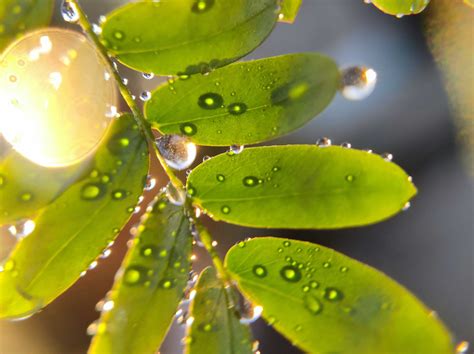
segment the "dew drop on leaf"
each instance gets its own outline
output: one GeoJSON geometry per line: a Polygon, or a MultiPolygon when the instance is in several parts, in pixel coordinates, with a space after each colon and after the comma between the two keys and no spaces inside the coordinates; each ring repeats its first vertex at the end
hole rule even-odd
{"type": "Polygon", "coordinates": [[[252,269],[253,272],[257,277],[262,278],[266,277],[267,273],[267,268],[262,265],[255,265],[252,269]]]}
{"type": "Polygon", "coordinates": [[[197,126],[191,123],[184,123],[180,125],[180,130],[184,135],[188,136],[192,136],[196,134],[197,132],[197,126]]]}
{"type": "Polygon", "coordinates": [[[248,176],[243,179],[243,185],[247,187],[254,187],[258,185],[259,183],[259,179],[256,177],[252,176],[248,176]]]}
{"type": "Polygon", "coordinates": [[[222,174],[218,174],[216,177],[217,181],[222,182],[226,181],[225,180],[225,176],[222,174]]]}
{"type": "Polygon", "coordinates": [[[230,207],[228,206],[222,206],[221,210],[223,214],[229,214],[231,211],[230,207]]]}
{"type": "Polygon", "coordinates": [[[105,189],[102,185],[95,183],[88,183],[83,186],[81,190],[81,198],[85,200],[97,200],[101,198],[104,195],[105,189]]]}
{"type": "Polygon", "coordinates": [[[193,12],[198,14],[203,13],[208,11],[213,7],[215,0],[196,0],[192,7],[192,10],[193,12]]]}
{"type": "Polygon", "coordinates": [[[304,304],[306,309],[311,313],[315,315],[319,314],[322,311],[323,307],[321,303],[313,294],[309,293],[304,296],[304,304]]]}
{"type": "Polygon", "coordinates": [[[329,287],[325,289],[324,294],[324,298],[329,301],[334,302],[342,300],[344,296],[342,292],[341,291],[337,289],[332,287],[329,287]]]}
{"type": "Polygon", "coordinates": [[[223,104],[224,100],[223,100],[222,96],[216,93],[207,93],[202,95],[201,95],[198,100],[198,104],[201,108],[209,110],[214,109],[220,108],[223,104]]]}
{"type": "Polygon", "coordinates": [[[156,139],[156,144],[160,153],[170,167],[176,170],[183,170],[189,168],[195,161],[197,153],[196,145],[184,137],[177,135],[166,135],[156,139]]]}
{"type": "Polygon", "coordinates": [[[132,265],[127,268],[124,273],[123,278],[124,283],[127,285],[133,286],[143,284],[147,279],[147,277],[148,269],[142,266],[134,265],[132,265]]]}
{"type": "Polygon", "coordinates": [[[342,81],[341,86],[342,86],[341,91],[342,95],[347,99],[352,100],[361,100],[367,98],[374,90],[376,85],[377,79],[377,73],[373,69],[361,66],[355,66],[343,69],[341,72],[342,81]]]}
{"type": "Polygon", "coordinates": [[[239,115],[244,114],[247,110],[247,105],[243,103],[233,103],[228,106],[228,112],[232,115],[239,115]]]}
{"type": "Polygon", "coordinates": [[[63,18],[64,21],[71,23],[76,23],[79,19],[79,14],[77,10],[76,5],[68,0],[63,0],[61,7],[61,14],[63,18]]]}
{"type": "Polygon", "coordinates": [[[293,266],[285,266],[280,270],[280,274],[283,279],[289,282],[297,282],[301,279],[302,275],[300,270],[297,268],[293,266]]]}

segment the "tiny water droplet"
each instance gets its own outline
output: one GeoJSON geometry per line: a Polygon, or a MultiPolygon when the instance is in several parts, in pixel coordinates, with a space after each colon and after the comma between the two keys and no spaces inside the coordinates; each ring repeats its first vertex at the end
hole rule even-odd
{"type": "Polygon", "coordinates": [[[242,311],[240,321],[240,323],[245,324],[251,324],[255,322],[260,318],[263,311],[263,307],[261,306],[253,306],[249,303],[248,305],[244,307],[244,311],[242,311]]]}
{"type": "Polygon", "coordinates": [[[327,147],[331,146],[332,142],[330,138],[324,137],[322,138],[321,138],[316,141],[316,145],[319,147],[327,147]]]}
{"type": "Polygon", "coordinates": [[[8,227],[8,230],[11,236],[15,237],[18,240],[22,239],[30,235],[34,230],[36,226],[35,222],[32,220],[28,219],[24,219],[8,227]]]}
{"type": "Polygon", "coordinates": [[[411,206],[411,202],[407,201],[409,202],[406,202],[402,208],[402,211],[407,211],[411,206]]]}
{"type": "Polygon", "coordinates": [[[244,146],[242,145],[232,145],[229,150],[228,153],[230,156],[234,155],[239,154],[244,150],[244,146]]]}
{"type": "Polygon", "coordinates": [[[76,5],[68,0],[63,0],[61,7],[61,14],[63,18],[64,21],[71,23],[76,23],[79,19],[79,13],[77,9],[76,5]]]}
{"type": "Polygon", "coordinates": [[[456,349],[456,354],[467,354],[469,349],[469,343],[466,341],[462,341],[457,345],[455,351],[456,349]]]}
{"type": "Polygon", "coordinates": [[[221,211],[224,214],[229,214],[231,211],[230,207],[228,206],[222,206],[221,211]]]}
{"type": "Polygon", "coordinates": [[[320,301],[312,294],[309,293],[305,295],[304,300],[304,304],[307,310],[314,315],[318,314],[322,311],[323,307],[320,301]]]}
{"type": "Polygon", "coordinates": [[[239,115],[244,114],[247,110],[247,105],[243,103],[233,103],[228,106],[228,112],[232,115],[239,115]]]}
{"type": "Polygon", "coordinates": [[[225,180],[225,176],[222,174],[218,174],[216,177],[217,181],[222,182],[226,181],[225,180]]]}
{"type": "Polygon", "coordinates": [[[248,176],[243,179],[243,185],[247,187],[254,187],[258,185],[259,183],[259,179],[256,177],[252,176],[248,176]]]}
{"type": "Polygon", "coordinates": [[[203,13],[208,11],[213,7],[215,0],[196,0],[191,9],[194,12],[198,14],[203,13]]]}
{"type": "Polygon", "coordinates": [[[290,282],[297,282],[300,280],[302,276],[301,271],[297,268],[293,266],[287,265],[289,266],[285,266],[280,270],[280,274],[283,279],[290,282]]]}
{"type": "Polygon", "coordinates": [[[346,148],[350,148],[352,147],[351,143],[347,142],[343,142],[341,145],[341,147],[346,148]]]}
{"type": "Polygon", "coordinates": [[[149,100],[150,100],[151,96],[151,93],[149,91],[145,91],[140,94],[140,99],[145,102],[149,100]]]}
{"type": "Polygon", "coordinates": [[[283,244],[284,247],[290,247],[291,246],[291,242],[289,241],[284,241],[283,244]]]}
{"type": "Polygon", "coordinates": [[[329,301],[333,302],[340,301],[342,300],[344,296],[342,292],[341,291],[337,289],[332,287],[329,287],[325,289],[324,294],[324,298],[329,301]]]}
{"type": "Polygon", "coordinates": [[[168,199],[171,203],[175,205],[180,206],[184,204],[186,199],[186,191],[182,189],[179,189],[179,190],[174,187],[172,183],[169,183],[166,188],[166,195],[168,199]]]}
{"type": "Polygon", "coordinates": [[[393,157],[394,156],[390,153],[385,153],[380,156],[386,161],[390,161],[388,162],[392,161],[393,157]]]}
{"type": "Polygon", "coordinates": [[[180,125],[180,130],[184,135],[188,136],[192,136],[196,134],[197,132],[197,126],[191,123],[184,123],[180,125]]]}
{"type": "Polygon", "coordinates": [[[355,179],[354,175],[347,175],[345,178],[347,182],[353,182],[355,179]]]}
{"type": "Polygon", "coordinates": [[[144,79],[149,80],[153,79],[156,76],[152,73],[143,73],[142,75],[144,79]]]}

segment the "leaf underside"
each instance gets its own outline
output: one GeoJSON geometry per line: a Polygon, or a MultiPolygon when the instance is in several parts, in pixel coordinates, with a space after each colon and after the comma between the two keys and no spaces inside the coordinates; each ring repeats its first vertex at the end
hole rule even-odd
{"type": "Polygon", "coordinates": [[[194,202],[216,219],[239,225],[268,228],[323,229],[330,229],[371,224],[385,219],[401,211],[404,206],[416,193],[416,189],[405,172],[395,164],[384,160],[380,156],[363,151],[338,147],[321,147],[310,145],[295,145],[248,148],[238,155],[221,154],[205,162],[193,170],[188,179],[188,191],[192,196],[194,202]]]}
{"type": "Polygon", "coordinates": [[[89,353],[153,353],[158,349],[170,326],[183,295],[188,279],[192,246],[192,238],[188,219],[185,215],[183,207],[176,206],[168,202],[161,194],[157,199],[151,212],[146,214],[131,247],[124,261],[115,284],[107,301],[113,301],[113,308],[109,311],[103,311],[98,328],[98,332],[93,339],[89,353]]]}
{"type": "Polygon", "coordinates": [[[328,57],[315,53],[300,53],[287,55],[235,64],[216,70],[205,76],[194,76],[159,87],[153,94],[151,100],[146,103],[145,112],[147,119],[164,134],[178,134],[187,136],[196,143],[202,145],[222,146],[251,144],[277,138],[297,129],[312,119],[327,107],[337,91],[339,83],[339,72],[336,63],[328,57]]]}
{"type": "Polygon", "coordinates": [[[231,275],[238,283],[239,287],[254,303],[263,306],[263,316],[267,322],[284,335],[295,345],[310,353],[454,353],[449,333],[441,322],[418,300],[404,288],[380,272],[333,250],[306,242],[265,237],[240,243],[232,248],[226,256],[226,266],[231,275]]]}
{"type": "Polygon", "coordinates": [[[96,153],[93,165],[85,177],[71,186],[59,197],[41,211],[40,215],[34,219],[36,226],[33,233],[18,243],[3,267],[4,271],[0,273],[0,318],[20,318],[29,316],[48,304],[74,283],[115,237],[133,212],[138,198],[142,194],[144,181],[148,170],[148,148],[132,118],[127,115],[120,118],[113,124],[108,136],[96,153]]]}

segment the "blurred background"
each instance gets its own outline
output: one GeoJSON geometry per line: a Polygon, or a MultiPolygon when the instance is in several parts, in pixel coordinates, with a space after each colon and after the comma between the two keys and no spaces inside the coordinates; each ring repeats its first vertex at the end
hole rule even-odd
{"type": "MultiPolygon", "coordinates": [[[[428,49],[423,33],[423,16],[408,16],[401,19],[386,15],[361,0],[305,0],[295,25],[278,24],[271,36],[248,58],[258,58],[293,52],[318,51],[333,57],[341,66],[363,64],[374,68],[378,74],[378,85],[374,93],[365,101],[351,102],[338,96],[326,111],[302,129],[284,138],[276,140],[274,144],[313,143],[322,136],[330,137],[336,145],[348,140],[355,148],[369,148],[378,153],[391,152],[395,161],[411,175],[420,192],[409,210],[385,222],[365,228],[333,231],[299,231],[277,230],[273,231],[248,229],[207,221],[219,244],[218,249],[223,255],[230,246],[244,238],[260,235],[284,236],[318,243],[332,248],[383,271],[409,289],[438,314],[451,330],[457,341],[465,340],[474,343],[474,246],[473,242],[474,230],[473,216],[474,202],[473,183],[462,157],[462,148],[457,142],[454,120],[439,72],[428,49]]],[[[126,229],[114,246],[112,255],[39,314],[25,321],[0,323],[0,353],[85,353],[91,339],[86,334],[86,327],[100,315],[93,308],[110,288],[124,253],[129,235],[126,229]]],[[[259,340],[261,353],[301,353],[259,319],[253,327],[255,338],[259,340]]],[[[81,0],[92,22],[98,22],[99,16],[127,1],[109,0],[81,0]]],[[[140,75],[121,67],[121,73],[129,78],[131,88],[138,96],[141,91],[156,87],[161,79],[145,80],[140,75]]],[[[174,324],[169,337],[160,351],[164,354],[181,354],[183,329],[174,324]]],[[[209,258],[198,248],[195,266],[198,270],[209,264],[209,258]]],[[[57,8],[53,25],[64,26],[57,8]]],[[[213,154],[221,150],[201,149],[200,156],[213,154]]],[[[164,176],[156,169],[160,186],[166,183],[164,176]]]]}

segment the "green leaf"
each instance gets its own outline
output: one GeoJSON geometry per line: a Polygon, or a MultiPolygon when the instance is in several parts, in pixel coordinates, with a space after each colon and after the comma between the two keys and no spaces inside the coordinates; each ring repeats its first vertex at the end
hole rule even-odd
{"type": "Polygon", "coordinates": [[[279,19],[280,23],[281,22],[293,23],[295,20],[297,16],[303,0],[283,0],[282,4],[281,5],[281,15],[279,19]]]}
{"type": "Polygon", "coordinates": [[[284,135],[302,126],[326,108],[333,98],[337,90],[339,82],[339,74],[338,67],[332,59],[315,53],[287,55],[242,63],[237,63],[215,71],[206,76],[196,76],[160,87],[154,92],[151,100],[147,102],[145,110],[148,120],[164,134],[177,134],[186,135],[197,144],[215,146],[242,145],[260,142],[284,135]]]}
{"type": "Polygon", "coordinates": [[[443,324],[418,300],[404,288],[380,272],[370,267],[330,249],[305,242],[266,237],[239,243],[230,250],[226,257],[226,266],[231,275],[238,283],[239,288],[253,301],[262,307],[265,320],[303,350],[312,353],[454,353],[450,336],[443,324]]]}
{"type": "Polygon", "coordinates": [[[183,207],[176,206],[168,202],[163,195],[156,199],[155,204],[151,212],[147,213],[142,224],[138,228],[141,232],[136,238],[124,261],[110,296],[106,300],[97,333],[92,342],[89,353],[112,353],[116,354],[125,353],[155,353],[163,340],[173,319],[187,285],[192,247],[192,238],[188,219],[185,215],[183,207]]]}
{"type": "Polygon", "coordinates": [[[429,4],[430,0],[371,0],[372,5],[373,4],[382,11],[388,14],[394,15],[400,17],[406,15],[410,15],[417,14],[423,11],[426,7],[429,4]]]}
{"type": "Polygon", "coordinates": [[[0,4],[0,52],[12,41],[19,36],[28,31],[47,25],[50,21],[54,4],[54,0],[2,0],[0,4]]]}
{"type": "Polygon", "coordinates": [[[76,281],[82,272],[86,269],[117,235],[120,229],[129,219],[143,188],[143,182],[148,170],[148,154],[147,145],[130,116],[123,116],[114,123],[105,142],[97,151],[93,168],[86,177],[74,184],[52,203],[41,211],[40,215],[34,219],[36,226],[33,233],[18,243],[0,273],[0,318],[21,318],[31,315],[52,301],[76,281]]]}
{"type": "Polygon", "coordinates": [[[272,30],[277,20],[278,0],[173,0],[175,1],[157,2],[148,1],[128,4],[107,15],[107,21],[103,24],[102,41],[109,51],[122,63],[136,70],[158,74],[189,74],[203,73],[228,64],[244,56],[259,46],[272,30]]]}
{"type": "Polygon", "coordinates": [[[187,343],[185,352],[189,354],[206,354],[210,353],[229,354],[243,354],[247,353],[252,354],[252,337],[250,329],[248,325],[241,324],[239,318],[235,305],[238,300],[237,295],[232,288],[226,288],[218,278],[214,268],[207,267],[201,274],[196,289],[196,295],[191,307],[191,314],[194,320],[191,326],[188,330],[186,343],[187,343]]]}
{"type": "Polygon", "coordinates": [[[362,151],[338,147],[322,147],[306,145],[249,148],[237,155],[221,154],[205,162],[193,170],[188,180],[188,192],[193,196],[194,202],[215,218],[231,223],[245,226],[274,228],[327,229],[366,225],[383,220],[399,212],[416,193],[416,189],[405,172],[395,164],[387,161],[377,155],[362,151]]]}
{"type": "Polygon", "coordinates": [[[8,148],[5,142],[6,153],[4,157],[0,157],[0,225],[10,223],[14,223],[22,219],[35,216],[34,214],[47,205],[58,196],[86,170],[90,169],[91,161],[86,161],[80,164],[65,168],[48,168],[37,165],[28,160],[13,150],[8,148]]]}

